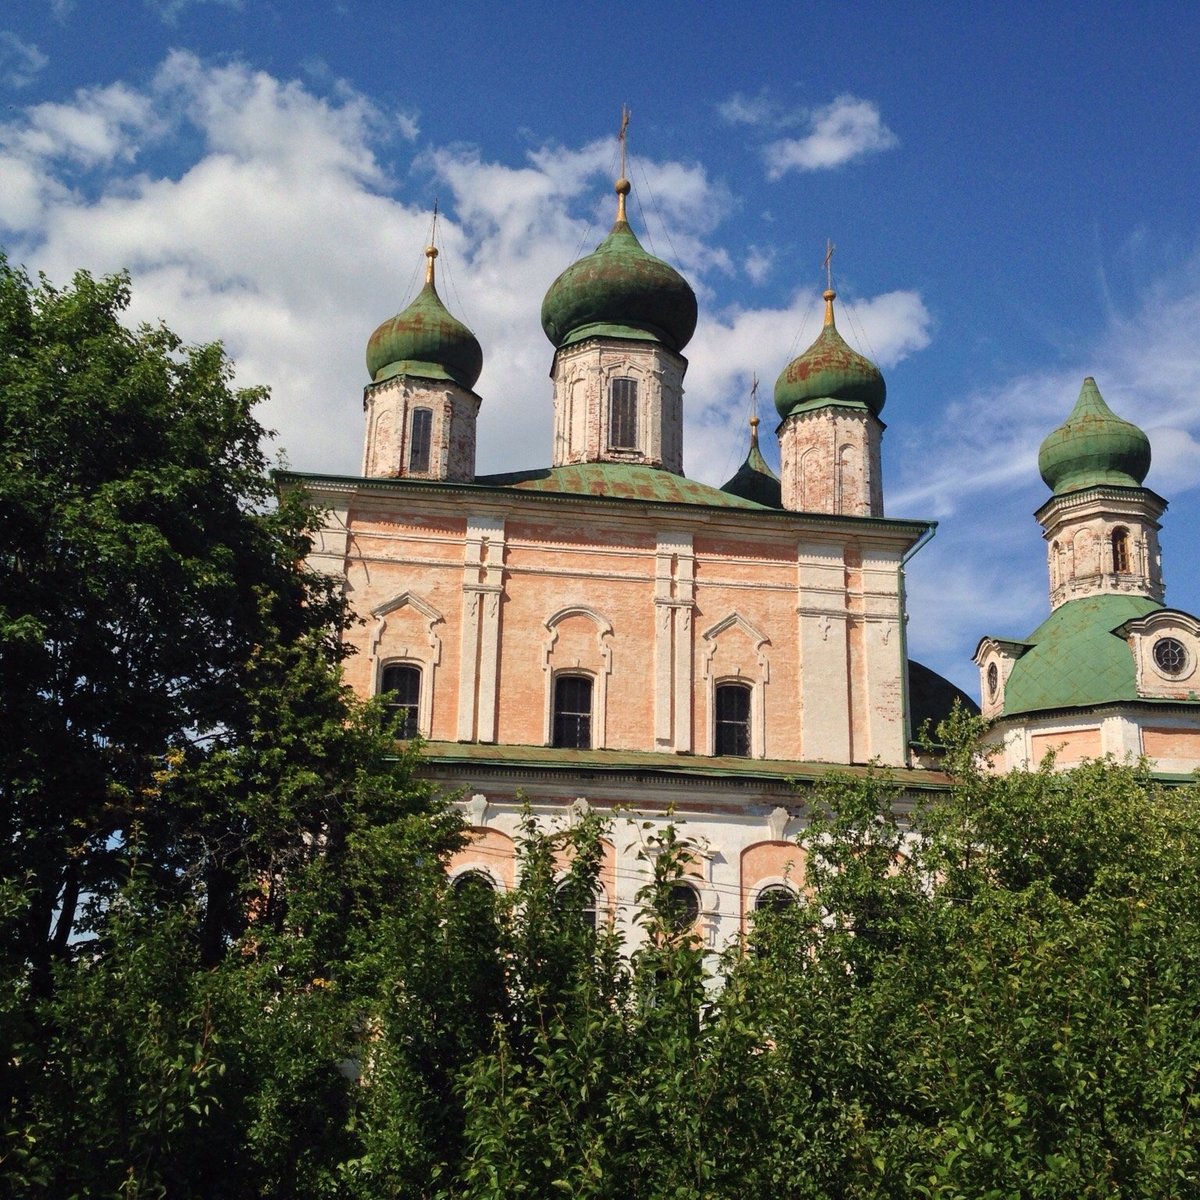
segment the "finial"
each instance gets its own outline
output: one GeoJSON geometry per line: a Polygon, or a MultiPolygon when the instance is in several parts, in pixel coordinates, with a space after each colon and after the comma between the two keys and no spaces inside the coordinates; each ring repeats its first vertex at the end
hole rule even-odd
{"type": "Polygon", "coordinates": [[[618,198],[617,223],[626,222],[626,197],[632,188],[627,177],[627,132],[631,114],[628,106],[623,104],[621,122],[618,136],[621,163],[620,176],[616,182],[615,188],[618,198]]]}
{"type": "Polygon", "coordinates": [[[835,326],[834,316],[833,301],[837,297],[832,285],[832,259],[836,248],[828,237],[827,240],[826,253],[822,264],[827,276],[827,286],[823,296],[826,304],[824,322],[825,327],[835,326]]]}
{"type": "Polygon", "coordinates": [[[434,263],[439,252],[435,245],[429,245],[425,252],[427,258],[426,281],[426,285],[434,285],[435,281],[435,270],[434,263]]]}
{"type": "Polygon", "coordinates": [[[749,421],[751,432],[750,444],[752,450],[758,449],[758,427],[760,422],[757,413],[757,394],[759,383],[756,373],[752,375],[751,400],[751,416],[749,421]]]}

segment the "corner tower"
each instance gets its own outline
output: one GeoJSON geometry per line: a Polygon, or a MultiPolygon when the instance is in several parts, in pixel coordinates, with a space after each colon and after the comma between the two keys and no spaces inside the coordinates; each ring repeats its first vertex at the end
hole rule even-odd
{"type": "Polygon", "coordinates": [[[778,431],[781,450],[782,507],[792,511],[878,517],[883,515],[881,445],[884,424],[878,419],[886,398],[886,385],[877,366],[848,346],[836,328],[834,312],[835,293],[830,287],[824,292],[825,314],[822,332],[806,351],[788,364],[777,380],[774,399],[781,421],[778,431]]]}
{"type": "Polygon", "coordinates": [[[637,463],[682,474],[682,396],[687,363],[681,354],[697,325],[697,301],[691,286],[674,268],[645,251],[626,220],[626,200],[631,184],[623,177],[616,182],[617,214],[613,229],[593,253],[572,264],[552,284],[542,305],[542,327],[555,349],[551,375],[554,385],[553,466],[587,462],[637,463]]]}
{"type": "Polygon", "coordinates": [[[1047,543],[1051,610],[1073,599],[1112,594],[1139,596],[1161,602],[1164,594],[1158,533],[1167,502],[1142,485],[1151,463],[1150,440],[1140,428],[1114,414],[1105,403],[1093,378],[1087,377],[1068,420],[1046,437],[1039,451],[1039,471],[1053,495],[1035,514],[1047,543]]]}
{"type": "Polygon", "coordinates": [[[363,403],[366,418],[363,475],[470,482],[475,478],[476,425],[481,399],[473,390],[482,369],[482,349],[471,331],[447,311],[438,295],[435,282],[436,247],[429,246],[425,286],[408,307],[379,326],[368,341],[366,360],[371,381],[364,390],[363,403]]]}

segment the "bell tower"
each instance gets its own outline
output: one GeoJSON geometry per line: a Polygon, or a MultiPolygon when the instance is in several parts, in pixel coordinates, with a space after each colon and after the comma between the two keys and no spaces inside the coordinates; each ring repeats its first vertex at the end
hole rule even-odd
{"type": "Polygon", "coordinates": [[[476,422],[481,400],[473,389],[482,369],[482,349],[471,331],[448,312],[437,293],[435,278],[436,246],[426,248],[427,264],[425,286],[408,307],[379,326],[369,340],[366,358],[371,380],[362,394],[366,421],[363,475],[469,482],[475,478],[476,422]]]}
{"type": "Polygon", "coordinates": [[[1051,610],[1071,600],[1105,594],[1135,595],[1161,602],[1164,596],[1158,521],[1167,508],[1166,501],[1142,485],[1152,460],[1149,439],[1140,428],[1114,414],[1103,399],[1093,378],[1087,377],[1068,420],[1046,437],[1039,451],[1039,471],[1053,495],[1036,513],[1047,544],[1051,610]]]}

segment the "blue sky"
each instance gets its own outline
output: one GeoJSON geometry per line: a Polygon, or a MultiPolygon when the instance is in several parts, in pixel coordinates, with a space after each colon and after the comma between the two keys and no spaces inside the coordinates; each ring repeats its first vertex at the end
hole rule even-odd
{"type": "Polygon", "coordinates": [[[64,283],[75,268],[132,270],[138,319],[163,319],[190,341],[223,339],[243,381],[272,387],[263,416],[296,468],[348,472],[359,469],[365,339],[416,291],[433,198],[441,204],[441,293],[483,343],[481,471],[544,465],[550,450],[550,349],[537,323],[542,294],[561,269],[598,242],[611,222],[619,106],[630,105],[634,224],[646,245],[684,271],[701,297],[701,324],[688,350],[686,471],[720,484],[742,460],[751,373],[762,379],[765,417],[775,376],[817,334],[825,241],[832,238],[842,333],[885,368],[885,506],[889,515],[938,519],[938,536],[910,565],[911,653],[977,692],[971,654],[980,635],[1024,636],[1047,612],[1044,548],[1032,512],[1045,498],[1035,453],[1092,373],[1113,409],[1149,430],[1155,460],[1148,483],[1171,502],[1162,535],[1169,604],[1200,609],[1196,532],[1200,519],[1200,102],[1200,8],[1176,4],[689,4],[597,5],[254,2],[250,0],[11,0],[0,12],[0,240],[12,259],[64,283]]]}

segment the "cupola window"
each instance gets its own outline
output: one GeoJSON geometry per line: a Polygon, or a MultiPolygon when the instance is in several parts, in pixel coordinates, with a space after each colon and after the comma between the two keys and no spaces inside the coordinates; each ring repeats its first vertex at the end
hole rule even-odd
{"type": "Polygon", "coordinates": [[[579,675],[560,675],[555,678],[553,725],[553,746],[563,748],[590,749],[592,744],[592,702],[593,686],[591,677],[579,675]]]}
{"type": "Polygon", "coordinates": [[[637,381],[633,378],[621,377],[611,380],[609,402],[609,448],[614,449],[638,449],[637,381]]]}
{"type": "Polygon", "coordinates": [[[1188,662],[1188,657],[1184,646],[1178,639],[1171,637],[1162,637],[1153,645],[1153,656],[1155,664],[1163,674],[1172,677],[1177,677],[1185,673],[1188,662]]]}
{"type": "Polygon", "coordinates": [[[994,701],[998,695],[999,687],[999,672],[997,664],[993,662],[987,667],[987,689],[989,699],[994,701]]]}
{"type": "Polygon", "coordinates": [[[749,756],[751,741],[751,688],[746,684],[732,683],[720,685],[716,688],[715,709],[714,751],[716,755],[749,756]]]}
{"type": "Polygon", "coordinates": [[[1130,567],[1129,534],[1127,528],[1121,527],[1114,530],[1112,534],[1112,557],[1114,573],[1129,573],[1130,567]]]}
{"type": "Polygon", "coordinates": [[[419,706],[421,686],[421,670],[417,666],[403,664],[386,667],[383,671],[380,690],[387,698],[386,702],[388,711],[394,722],[394,735],[401,739],[410,739],[417,736],[419,729],[419,706]]]}
{"type": "Polygon", "coordinates": [[[431,451],[432,419],[432,409],[421,407],[413,410],[411,418],[411,427],[409,457],[409,472],[414,473],[425,473],[429,471],[431,451]]]}

